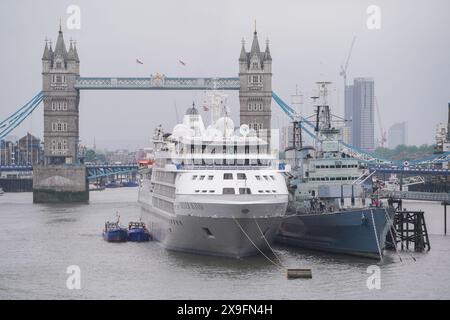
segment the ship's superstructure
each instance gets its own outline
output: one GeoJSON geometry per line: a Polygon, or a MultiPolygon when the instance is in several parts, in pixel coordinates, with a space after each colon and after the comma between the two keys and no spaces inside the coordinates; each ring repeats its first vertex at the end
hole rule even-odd
{"type": "Polygon", "coordinates": [[[211,104],[212,124],[206,127],[198,110],[194,105],[187,110],[182,123],[176,125],[170,134],[164,133],[161,127],[156,128],[154,138],[155,162],[150,179],[144,177],[139,193],[139,200],[143,208],[145,221],[154,237],[169,249],[206,254],[241,257],[257,253],[259,249],[266,249],[268,244],[272,241],[285,213],[288,199],[286,183],[282,173],[286,169],[276,159],[268,148],[267,142],[258,137],[254,131],[244,124],[236,131],[227,110],[215,93],[211,104]]]}

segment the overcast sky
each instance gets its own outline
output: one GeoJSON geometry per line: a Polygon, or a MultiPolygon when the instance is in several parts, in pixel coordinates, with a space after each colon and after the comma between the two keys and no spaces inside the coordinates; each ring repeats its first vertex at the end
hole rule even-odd
{"type": "MultiPolygon", "coordinates": [[[[249,50],[255,18],[261,47],[265,48],[265,41],[269,37],[273,64],[273,90],[286,101],[290,101],[297,85],[305,97],[306,113],[313,111],[306,98],[314,94],[315,81],[326,80],[333,82],[330,100],[335,113],[343,113],[343,81],[339,74],[340,65],[345,61],[353,36],[357,37],[348,69],[348,80],[357,77],[373,77],[383,125],[386,131],[395,122],[407,121],[409,126],[409,143],[414,144],[433,143],[436,124],[447,121],[447,104],[450,100],[450,0],[410,1],[393,0],[301,1],[233,1],[227,0],[185,1],[98,1],[0,0],[1,39],[0,62],[0,121],[17,109],[42,89],[41,62],[45,37],[56,41],[59,22],[61,16],[66,43],[71,38],[76,39],[81,65],[81,76],[145,76],[159,72],[169,76],[237,76],[241,41],[244,37],[249,50]],[[381,30],[369,30],[365,24],[368,17],[366,10],[369,5],[378,5],[381,10],[381,30]],[[67,30],[67,6],[77,4],[81,10],[81,30],[67,30]],[[179,64],[178,59],[186,62],[186,67],[179,64]],[[145,64],[136,64],[136,57],[145,64]]],[[[95,136],[98,147],[119,148],[135,148],[148,145],[155,126],[160,123],[171,129],[176,120],[175,103],[181,115],[194,100],[201,105],[205,95],[203,91],[82,91],[80,105],[80,136],[83,144],[92,145],[95,136]]],[[[38,136],[43,137],[43,115],[41,106],[35,113],[11,134],[19,136],[29,131],[38,136]]],[[[273,127],[280,127],[288,122],[273,101],[273,127]]],[[[239,111],[237,92],[228,92],[233,118],[237,120],[239,111]]],[[[377,122],[376,137],[379,133],[377,122]]]]}

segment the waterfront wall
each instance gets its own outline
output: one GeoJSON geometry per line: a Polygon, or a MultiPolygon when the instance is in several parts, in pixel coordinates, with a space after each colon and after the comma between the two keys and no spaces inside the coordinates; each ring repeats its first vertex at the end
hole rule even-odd
{"type": "Polygon", "coordinates": [[[85,166],[77,165],[45,165],[47,166],[39,165],[33,167],[33,203],[50,203],[73,202],[89,202],[89,190],[87,176],[87,171],[85,166]]]}
{"type": "Polygon", "coordinates": [[[29,178],[4,178],[0,179],[0,188],[1,188],[6,192],[31,192],[32,190],[32,179],[31,177],[29,178]]]}

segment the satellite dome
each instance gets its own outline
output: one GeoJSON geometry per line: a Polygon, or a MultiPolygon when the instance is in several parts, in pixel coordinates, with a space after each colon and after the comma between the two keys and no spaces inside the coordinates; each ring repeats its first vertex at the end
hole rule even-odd
{"type": "Polygon", "coordinates": [[[215,138],[222,135],[222,132],[217,129],[213,126],[209,125],[211,126],[208,126],[205,132],[205,135],[206,139],[214,140],[214,138],[215,138]]]}
{"type": "Polygon", "coordinates": [[[228,117],[222,117],[218,119],[215,124],[216,129],[220,131],[223,134],[227,133],[226,134],[226,136],[229,136],[233,134],[234,128],[234,123],[232,119],[228,117]]]}
{"type": "Polygon", "coordinates": [[[182,137],[190,137],[194,136],[194,130],[183,124],[177,124],[174,128],[172,134],[172,138],[177,140],[181,138],[182,137]]]}

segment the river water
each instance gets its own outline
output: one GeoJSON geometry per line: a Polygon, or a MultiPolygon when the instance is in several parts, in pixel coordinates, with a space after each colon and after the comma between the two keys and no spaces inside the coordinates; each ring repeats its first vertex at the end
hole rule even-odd
{"type": "Polygon", "coordinates": [[[408,202],[403,206],[412,210],[425,210],[432,250],[426,253],[400,252],[402,262],[394,252],[388,252],[383,262],[277,246],[274,247],[284,264],[292,268],[312,268],[313,279],[287,280],[283,270],[279,269],[260,256],[240,260],[203,256],[165,251],[158,242],[138,243],[107,243],[102,238],[101,233],[105,220],[113,220],[118,210],[123,223],[139,219],[140,213],[136,188],[122,188],[90,193],[90,203],[81,205],[54,205],[32,204],[32,193],[6,193],[0,197],[0,299],[278,299],[450,299],[450,236],[443,236],[443,208],[439,204],[416,202],[408,202]],[[368,289],[366,282],[370,275],[366,268],[376,263],[380,268],[381,289],[368,289]],[[68,289],[66,283],[68,277],[67,268],[74,265],[79,266],[81,289],[68,289]]]}

